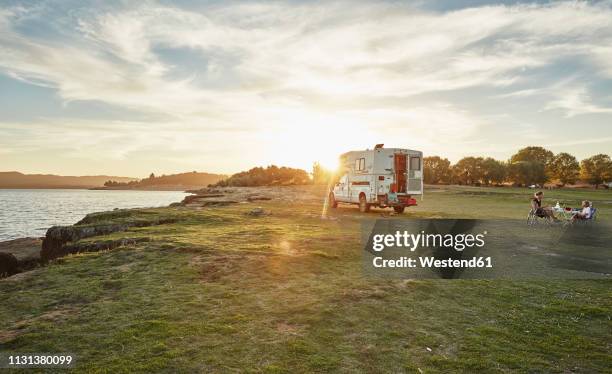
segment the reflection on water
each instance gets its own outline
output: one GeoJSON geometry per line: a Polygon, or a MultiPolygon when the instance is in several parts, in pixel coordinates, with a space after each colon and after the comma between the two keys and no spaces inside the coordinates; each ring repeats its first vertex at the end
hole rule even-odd
{"type": "Polygon", "coordinates": [[[68,225],[77,222],[88,213],[111,210],[116,208],[158,207],[182,200],[186,193],[179,191],[116,191],[61,189],[0,189],[0,241],[24,237],[30,237],[43,236],[48,228],[54,225],[68,225]]]}

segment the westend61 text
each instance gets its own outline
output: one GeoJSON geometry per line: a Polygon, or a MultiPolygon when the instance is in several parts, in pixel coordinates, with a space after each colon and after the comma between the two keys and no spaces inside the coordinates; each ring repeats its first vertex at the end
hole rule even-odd
{"type": "Polygon", "coordinates": [[[381,257],[375,257],[373,260],[373,266],[377,268],[415,268],[419,267],[424,268],[489,268],[493,267],[492,261],[491,257],[474,257],[470,259],[454,259],[450,258],[446,259],[436,259],[433,257],[418,257],[418,262],[415,258],[402,257],[395,259],[384,259],[381,257]]]}

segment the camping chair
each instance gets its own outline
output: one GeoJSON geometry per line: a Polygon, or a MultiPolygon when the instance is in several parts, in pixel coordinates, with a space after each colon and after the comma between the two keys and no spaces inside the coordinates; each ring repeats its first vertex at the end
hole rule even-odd
{"type": "Polygon", "coordinates": [[[581,219],[573,222],[587,225],[586,224],[594,223],[596,220],[597,213],[597,209],[594,207],[592,202],[590,202],[591,212],[591,214],[589,218],[587,219],[581,219]]]}
{"type": "Polygon", "coordinates": [[[592,213],[591,211],[591,216],[588,221],[594,222],[596,219],[597,209],[593,207],[592,203],[591,202],[591,207],[592,213]]]}
{"type": "Polygon", "coordinates": [[[531,208],[528,214],[527,219],[527,224],[531,226],[540,223],[544,223],[549,224],[552,220],[548,217],[542,217],[537,215],[535,209],[531,208]]]}

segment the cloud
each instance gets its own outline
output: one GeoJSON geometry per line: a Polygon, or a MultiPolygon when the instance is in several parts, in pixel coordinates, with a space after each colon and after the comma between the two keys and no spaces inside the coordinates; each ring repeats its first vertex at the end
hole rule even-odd
{"type": "Polygon", "coordinates": [[[592,57],[591,57],[598,69],[597,71],[605,78],[612,78],[612,47],[609,45],[597,45],[593,46],[590,52],[592,57]]]}
{"type": "MultiPolygon", "coordinates": [[[[604,6],[569,3],[550,5],[489,6],[444,13],[430,13],[395,4],[363,3],[361,7],[339,2],[307,4],[264,4],[218,5],[200,12],[161,6],[140,6],[111,13],[86,13],[80,18],[72,39],[63,41],[38,41],[23,36],[8,28],[2,43],[7,55],[0,62],[6,70],[22,75],[47,80],[56,84],[62,96],[68,100],[95,99],[133,106],[165,101],[169,109],[184,113],[198,103],[220,104],[231,98],[251,100],[258,94],[270,90],[302,90],[325,96],[409,95],[432,91],[452,90],[479,85],[506,85],[520,79],[522,70],[539,67],[570,54],[585,54],[599,64],[604,74],[610,68],[603,57],[609,53],[608,43],[612,41],[611,10],[604,6]],[[205,66],[233,64],[226,74],[239,77],[228,92],[213,92],[204,87],[193,87],[189,81],[167,81],[163,75],[172,67],[162,64],[152,50],[154,45],[179,46],[199,49],[206,60],[205,66]],[[180,95],[180,100],[173,100],[174,95],[180,95]],[[230,55],[239,57],[231,61],[230,55]]],[[[211,73],[205,69],[199,74],[211,73]]]]}
{"type": "MultiPolygon", "coordinates": [[[[321,132],[332,126],[342,130],[351,123],[375,134],[389,134],[404,126],[413,129],[428,147],[443,136],[469,145],[475,133],[488,125],[477,90],[512,91],[490,97],[502,110],[508,101],[539,97],[545,110],[562,109],[568,118],[587,113],[610,113],[612,109],[593,102],[587,84],[559,95],[549,89],[568,74],[558,67],[569,61],[593,77],[612,78],[612,9],[609,3],[564,2],[507,6],[499,5],[435,12],[400,3],[335,1],[331,2],[213,3],[194,9],[174,7],[151,2],[72,10],[52,21],[62,32],[47,37],[26,32],[32,19],[42,22],[50,15],[42,8],[7,7],[0,10],[0,72],[31,83],[55,88],[63,101],[94,100],[158,115],[160,123],[111,125],[105,127],[131,136],[128,126],[143,131],[147,127],[160,138],[192,150],[196,141],[212,146],[214,137],[204,135],[223,129],[245,128],[264,132],[268,146],[274,147],[274,137],[281,128],[290,131],[300,124],[321,132]],[[181,48],[193,51],[188,69],[170,51],[181,48]],[[444,101],[451,92],[464,92],[467,99],[460,102],[444,101]],[[188,136],[177,142],[176,129],[184,129],[188,136]],[[174,71],[188,72],[177,79],[174,71]],[[304,121],[323,121],[325,125],[304,121]]],[[[166,143],[138,141],[123,145],[128,152],[166,143]]],[[[102,137],[85,144],[123,144],[112,137],[102,137]]],[[[249,138],[241,132],[231,136],[235,144],[244,144],[249,138]]],[[[81,121],[78,126],[97,126],[81,121]]],[[[349,147],[360,141],[354,136],[349,147]]],[[[236,146],[225,142],[228,149],[236,146]]]]}
{"type": "Polygon", "coordinates": [[[600,106],[592,102],[590,95],[585,87],[570,87],[563,90],[556,94],[557,98],[549,102],[543,110],[551,110],[560,109],[564,111],[566,117],[570,118],[578,115],[587,114],[608,113],[612,113],[612,107],[606,107],[600,106]]]}
{"type": "MultiPolygon", "coordinates": [[[[226,169],[234,170],[239,165],[235,159],[215,157],[224,152],[227,135],[227,130],[210,129],[204,134],[196,124],[174,123],[155,123],[132,121],[70,120],[62,119],[49,119],[38,123],[5,122],[0,124],[0,148],[7,159],[48,153],[50,159],[57,157],[94,163],[107,163],[109,172],[115,168],[122,169],[122,164],[137,163],[145,170],[153,169],[168,171],[164,163],[183,164],[183,170],[207,170],[222,171],[226,169]],[[175,131],[180,125],[181,131],[175,131]]],[[[237,146],[245,148],[249,145],[242,141],[236,141],[237,146]]],[[[0,168],[11,169],[12,165],[4,165],[0,164],[0,168]]],[[[41,163],[49,160],[39,160],[41,163]]]]}

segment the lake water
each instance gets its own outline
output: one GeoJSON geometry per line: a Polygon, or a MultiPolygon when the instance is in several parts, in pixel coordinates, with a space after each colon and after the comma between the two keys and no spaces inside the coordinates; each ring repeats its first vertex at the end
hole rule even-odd
{"type": "Polygon", "coordinates": [[[76,223],[88,213],[112,210],[116,208],[133,208],[166,206],[173,202],[180,202],[187,194],[179,191],[142,191],[51,189],[0,189],[0,241],[24,237],[33,237],[44,236],[48,228],[54,225],[68,225],[76,223]]]}

